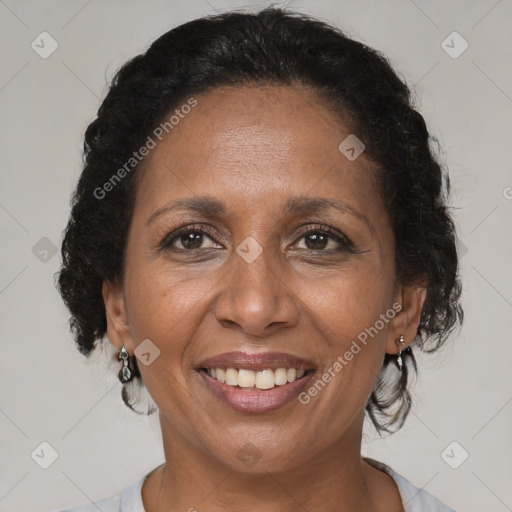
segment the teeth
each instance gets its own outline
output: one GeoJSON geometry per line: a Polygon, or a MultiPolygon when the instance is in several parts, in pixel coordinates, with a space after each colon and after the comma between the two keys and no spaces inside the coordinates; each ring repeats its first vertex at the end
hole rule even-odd
{"type": "Polygon", "coordinates": [[[254,387],[255,385],[256,379],[255,372],[253,371],[241,369],[238,372],[238,385],[241,387],[245,388],[254,387]]]}
{"type": "Polygon", "coordinates": [[[275,383],[274,372],[270,369],[266,370],[256,372],[256,387],[263,390],[266,389],[270,389],[274,387],[275,383]]]}
{"type": "Polygon", "coordinates": [[[234,386],[238,386],[238,371],[232,368],[228,368],[226,371],[225,378],[225,383],[228,385],[234,386]]]}
{"type": "Polygon", "coordinates": [[[229,368],[225,370],[220,368],[211,368],[206,371],[211,377],[230,386],[244,388],[254,388],[264,390],[290,383],[304,376],[305,370],[298,370],[294,368],[280,368],[275,370],[267,369],[259,371],[255,371],[243,369],[238,370],[233,368],[229,368]]]}
{"type": "Polygon", "coordinates": [[[274,373],[274,377],[275,385],[283,385],[287,383],[287,370],[284,368],[278,368],[280,369],[276,369],[274,373]]]}
{"type": "Polygon", "coordinates": [[[219,368],[217,368],[216,371],[216,377],[214,377],[222,383],[224,383],[226,379],[226,375],[224,370],[219,368]]]}

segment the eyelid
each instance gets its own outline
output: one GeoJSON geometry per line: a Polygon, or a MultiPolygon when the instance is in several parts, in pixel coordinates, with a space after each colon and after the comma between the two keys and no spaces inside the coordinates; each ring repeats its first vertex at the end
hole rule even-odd
{"type": "MultiPolygon", "coordinates": [[[[317,223],[315,224],[302,224],[294,234],[293,246],[298,244],[305,235],[316,232],[320,232],[325,234],[339,245],[341,249],[329,250],[318,250],[319,252],[330,253],[342,250],[353,252],[357,252],[351,240],[341,232],[330,226],[317,223]]],[[[220,245],[224,244],[223,237],[218,230],[205,223],[192,223],[180,226],[165,235],[158,244],[157,252],[163,251],[172,247],[175,242],[182,234],[196,231],[204,234],[210,238],[215,243],[220,245]]],[[[188,250],[177,248],[175,249],[192,253],[193,249],[188,250]]],[[[199,247],[198,251],[203,251],[208,248],[200,249],[199,247]]],[[[314,248],[309,251],[316,252],[314,248]]]]}
{"type": "MultiPolygon", "coordinates": [[[[307,224],[304,229],[299,230],[294,236],[297,242],[305,235],[312,232],[321,232],[326,234],[333,239],[344,248],[355,252],[355,248],[353,242],[344,234],[338,230],[330,226],[316,223],[318,224],[307,224]]],[[[320,251],[323,252],[330,252],[328,251],[320,251]]]]}
{"type": "Polygon", "coordinates": [[[197,231],[206,234],[210,238],[216,243],[222,243],[218,239],[223,238],[221,234],[215,229],[207,224],[203,223],[193,223],[189,224],[183,225],[172,230],[166,235],[163,238],[158,244],[161,249],[165,248],[170,247],[175,240],[184,233],[192,232],[197,231]]]}

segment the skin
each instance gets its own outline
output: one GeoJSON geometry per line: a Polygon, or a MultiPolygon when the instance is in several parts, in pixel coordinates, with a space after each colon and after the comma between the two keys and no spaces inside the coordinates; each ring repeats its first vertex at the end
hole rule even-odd
{"type": "Polygon", "coordinates": [[[142,341],[149,338],[161,351],[150,366],[139,365],[143,380],[159,408],[166,463],[148,476],[141,493],[146,511],[278,511],[314,510],[402,512],[399,492],[392,478],[362,461],[360,453],[364,409],[386,353],[397,353],[396,339],[404,334],[406,346],[414,340],[426,292],[421,286],[400,286],[394,271],[394,238],[386,210],[375,186],[372,165],[363,154],[351,163],[337,147],[351,132],[324,101],[306,87],[224,87],[196,96],[198,104],[146,158],[140,177],[127,245],[125,272],[121,283],[104,282],[103,293],[107,312],[109,341],[119,348],[124,344],[131,356],[142,341]],[[366,327],[372,326],[397,301],[403,308],[306,406],[296,400],[273,412],[254,414],[235,412],[212,395],[196,370],[202,360],[227,351],[245,350],[250,352],[281,351],[311,360],[320,378],[366,327]],[[223,202],[227,212],[212,215],[185,209],[166,211],[147,224],[148,218],[171,200],[207,196],[223,202]],[[284,203],[294,195],[342,200],[351,209],[343,212],[331,208],[318,213],[284,211],[284,203]],[[179,237],[158,253],[159,242],[184,224],[201,230],[200,222],[211,230],[190,249],[179,237]],[[330,237],[316,247],[310,236],[330,226],[352,241],[354,252],[330,237]],[[250,235],[263,247],[263,253],[249,264],[235,250],[250,235]],[[250,441],[262,457],[249,468],[236,455],[250,441]]]}

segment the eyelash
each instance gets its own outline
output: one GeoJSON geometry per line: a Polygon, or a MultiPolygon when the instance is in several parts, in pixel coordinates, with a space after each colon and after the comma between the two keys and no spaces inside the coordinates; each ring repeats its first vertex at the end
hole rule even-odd
{"type": "MultiPolygon", "coordinates": [[[[345,252],[356,253],[355,247],[350,239],[341,233],[329,226],[321,225],[313,225],[302,231],[297,234],[297,241],[311,233],[317,233],[325,235],[332,239],[339,244],[340,248],[334,250],[316,249],[301,249],[313,252],[322,252],[326,253],[341,252],[345,252]]],[[[211,227],[205,224],[196,224],[182,227],[165,236],[158,246],[158,252],[162,251],[175,249],[181,252],[191,252],[205,250],[200,248],[194,249],[179,249],[171,247],[180,236],[191,233],[204,234],[210,237],[216,243],[218,243],[215,238],[217,235],[211,227]]]]}

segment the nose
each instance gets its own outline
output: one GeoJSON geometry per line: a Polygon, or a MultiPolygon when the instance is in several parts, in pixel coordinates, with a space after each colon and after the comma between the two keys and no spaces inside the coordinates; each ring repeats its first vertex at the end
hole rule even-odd
{"type": "Polygon", "coordinates": [[[227,328],[235,328],[240,330],[244,333],[256,337],[263,337],[273,332],[277,329],[295,325],[299,317],[298,301],[290,285],[285,279],[277,257],[272,257],[271,250],[265,250],[253,261],[249,263],[234,252],[231,258],[231,268],[222,281],[222,289],[215,303],[215,314],[217,321],[227,328]]]}

